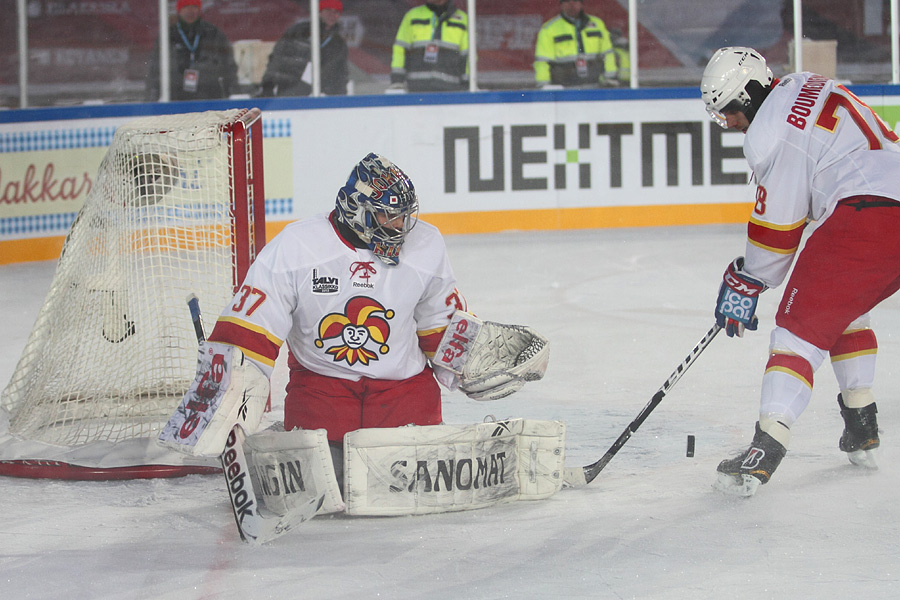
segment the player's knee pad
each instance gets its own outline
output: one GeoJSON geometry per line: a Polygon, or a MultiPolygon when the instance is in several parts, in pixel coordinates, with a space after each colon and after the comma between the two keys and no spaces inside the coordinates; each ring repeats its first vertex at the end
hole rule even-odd
{"type": "Polygon", "coordinates": [[[782,327],[775,327],[771,334],[769,349],[770,353],[784,353],[796,355],[806,360],[814,372],[819,368],[828,354],[828,351],[821,349],[797,336],[797,335],[782,327]]]}

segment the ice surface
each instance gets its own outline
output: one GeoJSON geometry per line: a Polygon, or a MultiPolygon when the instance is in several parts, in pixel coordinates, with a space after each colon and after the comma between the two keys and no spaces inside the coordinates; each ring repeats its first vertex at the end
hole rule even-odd
{"type": "MultiPolygon", "coordinates": [[[[620,452],[588,487],[561,491],[549,500],[444,515],[382,518],[318,517],[272,543],[256,548],[239,542],[222,477],[200,476],[171,480],[100,483],[0,479],[0,598],[95,599],[363,599],[628,598],[651,599],[799,599],[896,598],[900,592],[900,485],[896,429],[900,420],[900,299],[891,298],[873,313],[880,346],[876,391],[883,442],[877,472],[854,467],[836,447],[841,431],[834,378],[827,364],[819,370],[812,403],[793,429],[792,448],[772,479],[751,499],[726,498],[712,490],[717,462],[748,445],[757,413],[759,388],[774,311],[781,291],[767,291],[760,303],[761,328],[739,340],[720,334],[620,452]],[[696,435],[695,457],[685,457],[688,434],[696,435]]],[[[445,421],[457,424],[477,422],[488,416],[560,419],[567,423],[567,465],[591,464],[602,455],[711,326],[714,300],[724,266],[743,250],[744,226],[693,227],[449,236],[447,242],[460,287],[474,312],[484,319],[532,325],[551,339],[551,361],[545,379],[504,400],[478,403],[456,393],[445,396],[445,421]]],[[[54,263],[0,266],[0,385],[8,381],[52,277],[54,263]]],[[[272,387],[283,391],[286,374],[281,360],[272,387]]],[[[274,418],[282,406],[276,394],[274,418]]]]}

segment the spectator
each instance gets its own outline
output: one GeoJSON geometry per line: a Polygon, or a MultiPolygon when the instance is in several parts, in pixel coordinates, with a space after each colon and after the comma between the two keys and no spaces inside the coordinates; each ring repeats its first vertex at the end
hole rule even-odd
{"type": "Polygon", "coordinates": [[[629,86],[631,81],[631,68],[629,42],[621,30],[617,28],[610,28],[609,30],[617,67],[616,79],[621,86],[629,86]]]}
{"type": "MultiPolygon", "coordinates": [[[[201,18],[202,0],[178,0],[176,7],[177,19],[174,27],[169,27],[171,100],[217,99],[229,97],[237,83],[237,67],[230,42],[219,29],[201,18]]],[[[160,100],[160,79],[159,46],[157,41],[150,59],[146,85],[148,101],[160,100]]]]}
{"type": "Polygon", "coordinates": [[[406,89],[411,92],[463,91],[468,89],[468,17],[464,12],[455,8],[453,0],[428,0],[425,5],[411,9],[403,17],[394,42],[391,69],[391,89],[406,89]]]}
{"type": "Polygon", "coordinates": [[[585,14],[582,0],[560,0],[561,11],[559,15],[543,24],[537,36],[534,67],[537,86],[557,85],[568,87],[593,87],[617,85],[617,64],[610,35],[603,21],[597,17],[585,14]]]}
{"type": "MultiPolygon", "coordinates": [[[[261,96],[309,96],[312,91],[311,43],[311,25],[309,20],[295,24],[288,29],[276,44],[270,56],[262,82],[261,96]]],[[[343,9],[342,0],[319,0],[320,20],[320,36],[321,92],[327,95],[346,95],[348,79],[348,49],[345,41],[339,32],[339,22],[343,9]]]]}

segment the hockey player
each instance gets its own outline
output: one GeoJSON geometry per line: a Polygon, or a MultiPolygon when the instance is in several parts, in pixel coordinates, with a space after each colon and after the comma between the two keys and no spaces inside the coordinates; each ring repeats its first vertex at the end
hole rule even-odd
{"type": "Polygon", "coordinates": [[[814,372],[829,355],[841,391],[837,398],[845,426],[838,445],[854,464],[876,469],[873,451],[880,444],[872,389],[878,343],[869,323],[869,311],[900,288],[900,149],[897,136],[872,110],[844,86],[812,72],[795,73],[776,80],[763,57],[752,48],[730,47],[717,50],[704,71],[700,88],[709,115],[723,128],[745,132],[744,153],[756,180],[756,201],[749,223],[745,256],[734,259],[725,271],[715,309],[716,320],[729,336],[742,336],[744,329],[757,330],[756,306],[760,293],[781,284],[789,271],[808,222],[815,222],[786,286],[771,333],[769,356],[762,382],[759,420],[750,447],[737,457],[720,462],[716,487],[727,493],[748,496],[771,477],[788,449],[792,426],[810,402],[814,372]]]}
{"type": "Polygon", "coordinates": [[[441,424],[442,418],[440,391],[427,358],[433,353],[455,309],[466,310],[464,298],[459,294],[441,235],[435,227],[417,220],[418,202],[414,185],[402,170],[383,157],[373,153],[360,160],[339,192],[333,212],[290,224],[267,245],[250,269],[234,302],[220,317],[208,340],[237,346],[270,376],[283,341],[288,344],[290,376],[284,406],[284,430],[325,428],[336,457],[345,434],[358,428],[441,424]]]}
{"type": "MultiPolygon", "coordinates": [[[[284,429],[327,430],[338,483],[341,479],[342,443],[346,433],[360,429],[442,424],[441,395],[437,380],[450,389],[458,387],[475,399],[495,399],[509,394],[543,374],[544,362],[537,373],[488,374],[473,381],[431,361],[455,312],[466,310],[465,300],[457,289],[442,237],[434,226],[417,220],[419,204],[414,184],[401,169],[382,156],[371,152],[354,167],[348,179],[338,192],[334,211],[293,223],[267,244],[248,272],[232,303],[224,309],[206,343],[215,357],[212,366],[200,361],[195,384],[185,397],[189,407],[219,403],[213,396],[236,397],[243,413],[255,410],[247,391],[268,390],[265,380],[271,375],[282,344],[287,341],[290,373],[284,403],[284,429]],[[231,373],[231,383],[225,382],[223,374],[231,373]],[[222,385],[210,389],[213,380],[222,385]]],[[[230,409],[218,409],[205,442],[195,442],[192,434],[202,416],[176,420],[188,443],[209,447],[216,455],[233,423],[226,421],[230,409]]],[[[513,338],[530,339],[525,327],[513,328],[513,338]]],[[[546,361],[544,351],[533,362],[546,361]]]]}

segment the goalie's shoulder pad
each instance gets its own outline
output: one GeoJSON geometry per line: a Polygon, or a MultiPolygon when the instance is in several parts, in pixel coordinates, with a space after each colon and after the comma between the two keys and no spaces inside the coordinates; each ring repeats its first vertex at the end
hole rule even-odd
{"type": "Polygon", "coordinates": [[[249,432],[257,429],[269,397],[269,380],[263,372],[236,347],[220,343],[203,341],[198,348],[198,365],[195,379],[158,437],[160,444],[187,454],[197,456],[216,456],[221,453],[232,427],[239,423],[249,432]]]}

